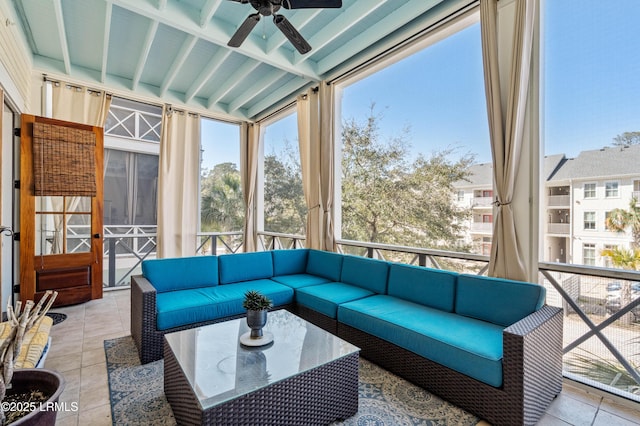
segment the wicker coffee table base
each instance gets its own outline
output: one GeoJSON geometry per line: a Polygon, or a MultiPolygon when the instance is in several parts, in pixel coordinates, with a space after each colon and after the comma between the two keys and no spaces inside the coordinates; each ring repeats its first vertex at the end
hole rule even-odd
{"type": "Polygon", "coordinates": [[[359,356],[357,352],[316,368],[202,411],[192,388],[185,377],[174,355],[165,342],[164,365],[164,390],[178,424],[195,425],[219,425],[223,424],[244,425],[298,425],[327,424],[335,420],[346,419],[356,414],[358,409],[358,360],[359,356]]]}

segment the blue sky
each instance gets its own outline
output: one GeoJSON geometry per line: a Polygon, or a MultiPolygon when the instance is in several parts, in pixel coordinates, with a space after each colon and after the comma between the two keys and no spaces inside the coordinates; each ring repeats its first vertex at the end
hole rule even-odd
{"type": "MultiPolygon", "coordinates": [[[[545,154],[564,153],[573,158],[582,150],[595,149],[611,144],[613,137],[626,131],[640,131],[640,32],[637,28],[640,21],[640,0],[618,0],[611,2],[596,0],[546,0],[544,18],[543,98],[545,154]]],[[[382,137],[394,137],[408,126],[413,153],[426,153],[453,147],[458,155],[475,153],[477,162],[488,162],[491,158],[488,135],[480,43],[480,27],[476,24],[379,72],[345,88],[342,107],[343,117],[364,121],[368,115],[371,105],[375,102],[375,112],[383,115],[380,125],[382,137]]],[[[268,127],[265,137],[266,152],[285,139],[297,141],[296,121],[293,115],[268,127]]],[[[238,158],[239,151],[222,142],[223,146],[205,150],[205,160],[215,149],[217,158],[238,158]]],[[[237,127],[225,123],[223,134],[233,130],[237,136],[237,127]]],[[[229,141],[218,134],[221,141],[229,141]]]]}

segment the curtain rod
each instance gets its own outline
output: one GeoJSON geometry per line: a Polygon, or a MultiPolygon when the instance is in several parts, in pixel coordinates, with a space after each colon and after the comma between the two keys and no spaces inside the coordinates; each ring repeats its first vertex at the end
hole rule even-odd
{"type": "Polygon", "coordinates": [[[64,81],[63,80],[53,79],[49,77],[45,74],[43,74],[43,81],[52,83],[57,84],[63,84],[67,87],[77,89],[85,89],[89,92],[99,94],[104,92],[107,97],[113,97],[112,93],[111,93],[106,90],[96,89],[85,86],[64,81]]]}

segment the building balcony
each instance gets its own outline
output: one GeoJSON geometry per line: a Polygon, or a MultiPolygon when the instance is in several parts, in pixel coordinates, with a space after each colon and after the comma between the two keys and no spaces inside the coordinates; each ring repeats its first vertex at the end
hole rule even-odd
{"type": "Polygon", "coordinates": [[[484,233],[488,234],[492,233],[493,229],[493,223],[476,222],[472,222],[470,228],[471,233],[484,233]]]}
{"type": "Polygon", "coordinates": [[[494,200],[493,197],[474,197],[472,200],[472,207],[476,208],[488,208],[492,207],[492,204],[494,200]]]}
{"type": "Polygon", "coordinates": [[[550,195],[547,199],[547,203],[548,207],[570,207],[570,195],[550,195]]]}
{"type": "Polygon", "coordinates": [[[554,234],[569,235],[570,231],[570,223],[547,223],[547,233],[550,234],[554,234]]]}

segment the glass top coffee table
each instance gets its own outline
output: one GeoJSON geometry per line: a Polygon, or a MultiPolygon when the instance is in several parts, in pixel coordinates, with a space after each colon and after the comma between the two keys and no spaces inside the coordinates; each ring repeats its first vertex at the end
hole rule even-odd
{"type": "Polygon", "coordinates": [[[232,320],[192,329],[166,334],[164,342],[164,391],[179,424],[252,425],[283,424],[327,424],[332,421],[353,416],[358,410],[358,366],[359,348],[284,310],[269,312],[265,331],[274,334],[273,343],[259,347],[250,347],[239,344],[239,337],[249,331],[245,318],[232,320]]]}

